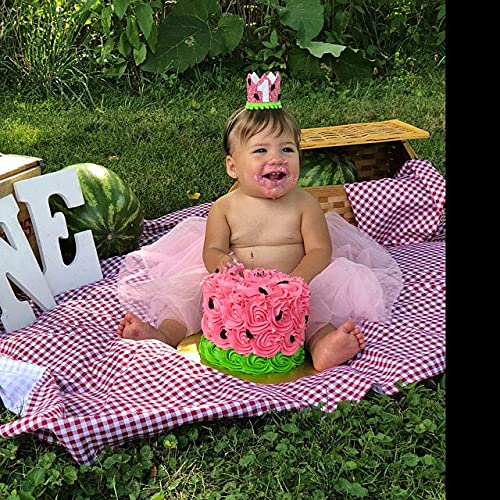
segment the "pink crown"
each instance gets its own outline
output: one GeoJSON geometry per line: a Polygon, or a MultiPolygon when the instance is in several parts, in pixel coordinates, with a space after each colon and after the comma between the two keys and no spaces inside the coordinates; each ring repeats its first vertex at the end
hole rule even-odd
{"type": "Polygon", "coordinates": [[[271,72],[260,77],[254,72],[247,75],[247,101],[245,107],[248,109],[257,109],[278,108],[282,107],[280,100],[280,77],[279,73],[274,74],[271,72]]]}

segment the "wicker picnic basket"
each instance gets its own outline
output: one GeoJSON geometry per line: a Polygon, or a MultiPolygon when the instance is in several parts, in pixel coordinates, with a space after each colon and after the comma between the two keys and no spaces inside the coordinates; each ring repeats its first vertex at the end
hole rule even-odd
{"type": "MultiPolygon", "coordinates": [[[[355,164],[358,181],[372,180],[392,176],[407,160],[417,158],[415,153],[408,142],[408,139],[429,138],[428,132],[399,120],[394,119],[385,121],[361,123],[326,127],[302,129],[301,149],[336,148],[342,147],[343,152],[350,155],[355,164]]],[[[312,194],[319,202],[324,212],[335,210],[352,224],[357,224],[343,185],[329,185],[325,186],[301,188],[312,194]]],[[[230,190],[238,188],[237,181],[230,190]]]]}

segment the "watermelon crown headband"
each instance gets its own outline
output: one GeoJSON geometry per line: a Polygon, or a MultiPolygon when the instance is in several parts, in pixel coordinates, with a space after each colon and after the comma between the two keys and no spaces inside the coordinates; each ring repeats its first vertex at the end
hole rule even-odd
{"type": "Polygon", "coordinates": [[[281,108],[282,106],[280,99],[280,77],[279,73],[273,74],[275,73],[270,72],[259,77],[254,71],[252,74],[248,74],[246,79],[247,87],[247,101],[245,107],[247,109],[264,109],[281,108]]]}

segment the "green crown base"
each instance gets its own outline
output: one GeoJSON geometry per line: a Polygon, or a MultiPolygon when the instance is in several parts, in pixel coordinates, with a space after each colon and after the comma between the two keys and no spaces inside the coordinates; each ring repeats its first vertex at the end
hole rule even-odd
{"type": "Polygon", "coordinates": [[[255,110],[258,109],[275,109],[282,108],[282,105],[280,101],[275,101],[277,102],[254,103],[246,102],[245,107],[247,109],[255,110]]]}

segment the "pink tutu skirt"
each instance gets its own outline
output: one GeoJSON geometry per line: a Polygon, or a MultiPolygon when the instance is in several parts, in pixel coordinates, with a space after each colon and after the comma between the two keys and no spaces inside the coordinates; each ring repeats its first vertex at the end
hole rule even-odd
{"type": "MultiPolygon", "coordinates": [[[[364,320],[385,323],[390,321],[392,307],[403,287],[402,274],[398,265],[385,248],[347,222],[336,212],[331,211],[325,214],[333,247],[332,262],[310,282],[311,297],[310,314],[306,335],[307,340],[323,326],[328,323],[338,326],[348,319],[358,323],[364,320]]],[[[118,296],[125,309],[133,311],[146,322],[157,326],[165,319],[174,319],[187,326],[187,335],[199,332],[201,328],[202,306],[201,280],[208,274],[202,259],[206,222],[205,217],[191,217],[179,223],[168,233],[155,242],[127,255],[122,262],[118,279],[118,296]]]]}

